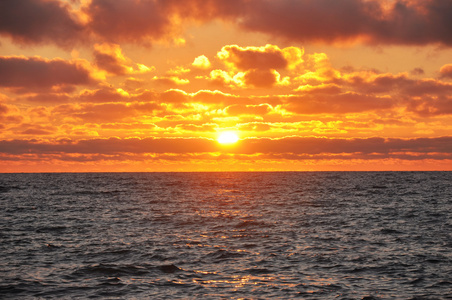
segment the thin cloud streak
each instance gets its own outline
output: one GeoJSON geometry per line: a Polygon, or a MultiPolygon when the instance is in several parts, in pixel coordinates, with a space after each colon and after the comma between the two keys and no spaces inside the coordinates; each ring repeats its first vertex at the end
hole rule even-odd
{"type": "Polygon", "coordinates": [[[124,153],[144,154],[179,153],[183,154],[216,152],[234,154],[277,154],[285,153],[299,155],[312,155],[353,154],[358,153],[362,155],[367,155],[369,159],[376,154],[390,158],[394,154],[406,153],[427,154],[444,154],[452,159],[452,137],[426,138],[401,139],[367,138],[338,139],[306,137],[287,137],[283,138],[251,138],[240,141],[236,146],[225,147],[210,139],[202,138],[131,138],[123,139],[115,138],[72,141],[64,139],[53,142],[49,142],[37,140],[6,140],[0,141],[0,153],[7,154],[43,154],[66,153],[91,154],[102,154],[106,155],[124,153]]]}

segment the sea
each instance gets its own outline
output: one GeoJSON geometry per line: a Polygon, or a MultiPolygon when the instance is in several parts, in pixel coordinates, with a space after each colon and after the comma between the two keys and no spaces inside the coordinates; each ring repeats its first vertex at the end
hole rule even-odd
{"type": "Polygon", "coordinates": [[[452,172],[199,172],[193,173],[68,173],[0,174],[0,299],[363,299],[452,299],[452,172]]]}

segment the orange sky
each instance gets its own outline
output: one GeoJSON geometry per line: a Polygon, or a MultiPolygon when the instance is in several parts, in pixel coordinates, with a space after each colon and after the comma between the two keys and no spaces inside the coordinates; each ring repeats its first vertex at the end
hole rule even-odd
{"type": "Polygon", "coordinates": [[[0,2],[0,172],[173,171],[239,171],[382,170],[452,170],[452,2],[447,0],[230,0],[22,0],[0,2]],[[234,132],[241,138],[237,143],[228,145],[218,144],[217,137],[224,131],[234,132]]]}

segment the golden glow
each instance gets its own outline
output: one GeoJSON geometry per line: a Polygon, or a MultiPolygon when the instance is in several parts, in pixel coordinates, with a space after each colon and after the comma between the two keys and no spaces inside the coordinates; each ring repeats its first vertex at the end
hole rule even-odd
{"type": "Polygon", "coordinates": [[[239,139],[239,137],[233,132],[224,132],[220,134],[217,140],[220,144],[232,144],[236,143],[239,139]]]}

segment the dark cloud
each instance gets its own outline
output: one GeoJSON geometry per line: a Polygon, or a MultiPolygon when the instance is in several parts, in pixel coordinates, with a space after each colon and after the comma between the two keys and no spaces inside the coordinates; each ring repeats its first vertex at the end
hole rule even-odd
{"type": "Polygon", "coordinates": [[[414,68],[410,73],[413,75],[424,75],[425,73],[425,71],[421,68],[414,68]]]}
{"type": "Polygon", "coordinates": [[[452,2],[448,0],[396,0],[392,1],[378,0],[344,0],[340,1],[322,0],[280,0],[276,1],[264,0],[235,0],[231,1],[209,0],[143,0],[139,1],[119,0],[93,0],[81,9],[89,21],[81,22],[78,13],[73,12],[63,1],[21,0],[19,1],[0,1],[0,34],[9,36],[18,43],[33,44],[53,43],[66,48],[82,40],[93,39],[103,42],[140,42],[150,44],[157,39],[171,39],[181,34],[187,26],[187,22],[209,22],[215,19],[220,19],[239,24],[242,29],[270,34],[276,37],[302,42],[317,41],[328,43],[337,43],[360,42],[374,44],[388,44],[411,45],[440,44],[452,47],[452,2]]]}
{"type": "Polygon", "coordinates": [[[7,106],[1,103],[0,104],[0,115],[6,114],[9,110],[7,106]]]}
{"type": "Polygon", "coordinates": [[[54,154],[58,155],[71,154],[117,155],[122,153],[133,154],[145,154],[149,153],[162,154],[167,154],[171,153],[180,155],[213,152],[221,152],[233,154],[238,156],[258,154],[283,158],[291,157],[301,159],[335,159],[338,155],[342,155],[341,159],[382,159],[386,158],[423,159],[427,158],[436,159],[452,159],[452,137],[424,138],[401,139],[395,138],[370,138],[338,139],[299,137],[288,137],[276,139],[265,138],[259,139],[243,139],[236,146],[224,148],[213,140],[201,138],[133,138],[125,139],[115,138],[72,141],[68,140],[57,141],[53,143],[36,140],[6,140],[0,141],[0,153],[9,155],[34,154],[54,154]]]}
{"type": "Polygon", "coordinates": [[[50,131],[45,129],[37,128],[31,128],[24,130],[18,133],[20,134],[25,135],[34,135],[32,136],[39,135],[49,135],[54,133],[54,131],[50,131]]]}
{"type": "Polygon", "coordinates": [[[404,73],[400,74],[393,74],[387,73],[383,74],[359,75],[359,73],[355,76],[353,75],[342,83],[347,84],[351,84],[351,86],[358,91],[366,93],[381,93],[386,94],[397,93],[403,96],[416,96],[416,97],[428,95],[449,95],[452,91],[452,85],[451,83],[433,79],[415,79],[409,78],[407,74],[404,73]]]}
{"type": "Polygon", "coordinates": [[[251,85],[255,87],[269,87],[273,85],[277,82],[277,74],[270,70],[260,70],[254,69],[246,72],[244,77],[246,85],[251,85]]]}
{"type": "Polygon", "coordinates": [[[407,111],[414,112],[421,116],[428,117],[440,115],[448,115],[452,114],[452,97],[447,97],[443,96],[439,97],[429,97],[423,96],[425,97],[419,98],[410,99],[407,104],[407,111]]]}
{"type": "Polygon", "coordinates": [[[337,113],[341,114],[346,113],[370,111],[391,108],[394,104],[394,100],[387,98],[381,98],[373,96],[354,93],[342,93],[344,94],[327,95],[329,94],[319,95],[307,95],[293,96],[282,98],[282,101],[286,103],[283,107],[289,111],[299,114],[310,114],[333,113],[337,113]]]}
{"type": "Polygon", "coordinates": [[[447,64],[443,66],[442,66],[440,70],[441,77],[446,78],[452,78],[452,64],[447,64]]]}
{"type": "Polygon", "coordinates": [[[380,154],[380,158],[388,158],[392,157],[393,153],[446,153],[450,156],[452,153],[452,137],[400,139],[392,138],[387,139],[381,138],[362,138],[346,139],[318,138],[289,137],[278,139],[248,139],[243,141],[241,146],[234,151],[235,153],[250,154],[258,153],[271,154],[279,154],[283,153],[315,155],[322,154],[350,154],[350,158],[354,158],[357,153],[371,158],[375,153],[380,154]]]}
{"type": "Polygon", "coordinates": [[[154,103],[144,103],[134,102],[129,105],[125,103],[102,103],[98,104],[90,103],[85,103],[81,105],[60,105],[52,110],[52,115],[55,117],[62,117],[60,118],[70,117],[87,122],[98,123],[104,123],[128,121],[132,120],[135,118],[153,114],[154,111],[161,109],[159,105],[154,103]]]}
{"type": "Polygon", "coordinates": [[[119,55],[121,55],[121,51],[118,45],[108,45],[96,45],[94,52],[94,61],[97,67],[106,71],[111,74],[119,75],[123,75],[127,73],[128,69],[125,63],[125,59],[119,55]]]}
{"type": "Polygon", "coordinates": [[[103,40],[113,42],[122,41],[133,42],[146,40],[149,42],[156,39],[162,38],[178,28],[171,23],[171,15],[162,6],[159,1],[148,1],[110,0],[93,0],[89,6],[84,9],[84,12],[90,16],[91,20],[88,25],[91,31],[103,40]]]}
{"type": "Polygon", "coordinates": [[[53,87],[64,86],[85,85],[94,83],[94,79],[90,76],[90,71],[74,63],[59,59],[48,60],[37,57],[8,57],[2,56],[0,59],[0,87],[3,87],[36,90],[45,90],[53,87]]]}
{"type": "Polygon", "coordinates": [[[25,97],[24,100],[31,102],[39,103],[44,104],[50,104],[57,103],[55,104],[65,103],[69,102],[72,98],[67,94],[49,93],[39,93],[39,94],[31,96],[25,97]]]}
{"type": "Polygon", "coordinates": [[[15,41],[24,44],[34,44],[53,43],[66,48],[72,45],[82,38],[84,30],[83,26],[79,23],[71,13],[68,6],[58,1],[26,0],[14,1],[4,0],[0,2],[0,35],[10,36],[15,41]]]}
{"type": "Polygon", "coordinates": [[[120,93],[119,91],[111,87],[104,87],[94,90],[83,90],[78,98],[79,102],[101,102],[99,103],[106,102],[125,102],[130,100],[130,97],[125,94],[120,93]]]}
{"type": "Polygon", "coordinates": [[[411,1],[397,0],[392,2],[373,0],[366,1],[360,0],[344,0],[340,1],[322,0],[311,1],[307,0],[296,1],[290,0],[271,1],[267,0],[254,0],[253,9],[244,14],[240,20],[240,24],[243,28],[270,34],[275,36],[303,42],[313,41],[332,42],[351,42],[360,41],[375,44],[388,44],[421,45],[435,43],[452,46],[452,2],[448,0],[432,0],[428,1],[418,0],[411,1]]]}
{"type": "Polygon", "coordinates": [[[258,69],[263,70],[283,68],[286,68],[288,64],[288,60],[284,56],[282,51],[277,46],[269,45],[262,47],[240,47],[236,45],[229,45],[224,47],[223,47],[219,53],[219,57],[223,60],[234,65],[236,67],[241,70],[258,69]]]}
{"type": "Polygon", "coordinates": [[[217,150],[216,144],[212,140],[197,138],[187,138],[161,139],[147,138],[143,139],[133,138],[126,139],[112,138],[102,139],[81,140],[73,142],[64,141],[53,143],[40,142],[36,140],[22,140],[0,141],[0,153],[14,154],[35,153],[41,154],[48,153],[75,153],[88,154],[92,153],[103,154],[132,153],[185,153],[208,152],[217,150]]]}

